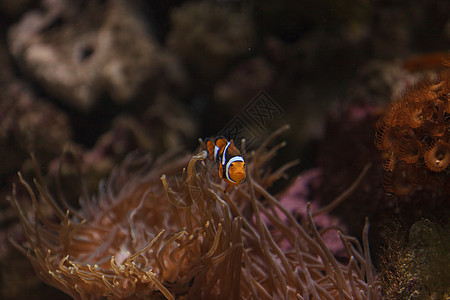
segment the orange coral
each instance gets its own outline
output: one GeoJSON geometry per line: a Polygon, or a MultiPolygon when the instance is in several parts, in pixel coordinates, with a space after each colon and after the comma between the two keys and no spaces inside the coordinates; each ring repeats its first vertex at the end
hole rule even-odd
{"type": "Polygon", "coordinates": [[[432,171],[436,172],[440,172],[446,169],[450,164],[450,147],[448,143],[441,140],[439,140],[428,150],[427,150],[424,156],[426,166],[432,171]]]}
{"type": "Polygon", "coordinates": [[[386,173],[385,186],[387,191],[399,195],[406,195],[413,191],[420,186],[425,188],[430,181],[434,181],[432,185],[436,187],[436,181],[441,182],[444,186],[448,176],[445,171],[450,164],[450,82],[450,70],[448,69],[441,73],[439,78],[432,82],[423,82],[407,91],[390,105],[378,123],[375,138],[375,145],[382,153],[384,161],[383,165],[386,173]],[[436,177],[431,173],[440,173],[436,177]]]}

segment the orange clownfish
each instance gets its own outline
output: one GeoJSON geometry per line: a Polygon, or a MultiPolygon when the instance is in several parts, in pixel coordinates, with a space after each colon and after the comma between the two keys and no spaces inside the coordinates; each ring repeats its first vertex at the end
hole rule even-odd
{"type": "Polygon", "coordinates": [[[244,160],[239,150],[234,144],[233,140],[229,141],[223,137],[219,137],[214,140],[208,139],[206,141],[206,148],[208,153],[211,160],[218,162],[218,172],[219,178],[223,179],[227,184],[225,191],[226,192],[233,186],[237,186],[245,180],[246,176],[246,165],[244,160]]]}

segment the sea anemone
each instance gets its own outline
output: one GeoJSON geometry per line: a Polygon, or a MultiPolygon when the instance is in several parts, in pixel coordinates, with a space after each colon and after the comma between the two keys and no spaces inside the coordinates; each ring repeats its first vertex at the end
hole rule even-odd
{"type": "Polygon", "coordinates": [[[266,166],[281,145],[267,148],[275,137],[284,131],[285,127],[272,134],[259,149],[246,157],[249,172],[247,180],[239,189],[225,194],[213,163],[206,160],[206,151],[200,151],[197,155],[151,161],[146,157],[131,155],[115,170],[107,181],[101,183],[97,197],[81,196],[79,209],[69,207],[61,193],[57,200],[51,195],[42,175],[38,173],[33,187],[19,175],[20,181],[28,191],[33,209],[25,209],[14,186],[11,201],[18,213],[27,242],[22,244],[12,241],[30,260],[36,272],[43,281],[63,291],[75,299],[159,299],[163,297],[170,299],[372,299],[380,294],[371,263],[368,245],[368,228],[367,221],[363,235],[363,248],[355,238],[339,233],[349,259],[340,262],[334,257],[320,235],[334,228],[325,228],[320,232],[316,229],[308,204],[306,224],[301,224],[266,190],[292,164],[288,164],[273,172],[266,166]],[[47,203],[55,216],[47,216],[42,208],[47,203]]]}

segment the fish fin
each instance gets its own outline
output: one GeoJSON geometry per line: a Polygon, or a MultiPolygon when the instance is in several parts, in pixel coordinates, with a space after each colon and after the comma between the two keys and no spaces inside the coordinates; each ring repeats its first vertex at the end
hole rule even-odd
{"type": "Polygon", "coordinates": [[[230,155],[234,156],[238,155],[240,156],[241,154],[239,150],[235,145],[232,139],[230,142],[230,144],[228,148],[228,153],[230,153],[230,155]]]}
{"type": "Polygon", "coordinates": [[[219,178],[221,178],[222,180],[223,176],[223,168],[222,164],[219,163],[219,169],[218,174],[219,172],[219,178]]]}
{"type": "Polygon", "coordinates": [[[228,142],[227,139],[223,138],[218,138],[217,140],[216,138],[215,145],[217,146],[221,149],[222,149],[226,146],[228,142]]]}
{"type": "Polygon", "coordinates": [[[230,190],[233,185],[231,184],[227,184],[227,185],[224,191],[226,193],[230,190]]]}
{"type": "Polygon", "coordinates": [[[210,140],[208,140],[206,144],[208,153],[211,160],[214,160],[214,152],[215,144],[210,140]]]}

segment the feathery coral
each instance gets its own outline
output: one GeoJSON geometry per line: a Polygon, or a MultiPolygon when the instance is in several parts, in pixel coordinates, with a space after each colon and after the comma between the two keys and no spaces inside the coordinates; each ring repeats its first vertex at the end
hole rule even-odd
{"type": "Polygon", "coordinates": [[[38,200],[32,187],[19,175],[22,183],[28,191],[33,205],[32,214],[27,213],[19,203],[15,190],[11,201],[17,210],[28,242],[17,246],[30,260],[42,280],[77,299],[119,299],[128,298],[151,299],[163,297],[170,299],[373,299],[379,292],[370,259],[367,235],[367,222],[363,236],[363,248],[355,238],[340,235],[348,256],[347,263],[337,261],[325,244],[314,224],[313,218],[308,206],[308,222],[304,227],[266,190],[290,164],[272,172],[265,166],[282,144],[268,149],[270,142],[286,128],[276,132],[255,152],[245,159],[250,163],[248,180],[239,190],[224,195],[222,186],[203,151],[189,158],[183,157],[169,161],[161,160],[149,165],[148,160],[131,156],[99,187],[99,195],[90,199],[82,198],[80,210],[71,208],[61,199],[57,202],[50,194],[40,174],[34,184],[39,194],[38,200]],[[41,209],[42,201],[50,204],[57,219],[46,217],[41,209]],[[187,167],[180,175],[176,174],[187,162],[187,167]]]}
{"type": "Polygon", "coordinates": [[[424,158],[426,166],[431,170],[435,172],[440,172],[446,169],[450,164],[450,145],[442,140],[439,140],[425,153],[424,158]]]}
{"type": "Polygon", "coordinates": [[[383,152],[384,168],[386,172],[385,187],[387,191],[399,195],[406,195],[413,191],[419,186],[426,187],[429,182],[434,181],[433,186],[437,183],[443,188],[449,182],[448,174],[444,172],[450,164],[450,69],[441,72],[440,78],[432,82],[424,82],[410,89],[390,105],[382,118],[378,122],[375,137],[375,146],[383,152]]]}

